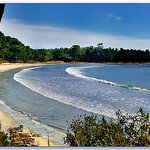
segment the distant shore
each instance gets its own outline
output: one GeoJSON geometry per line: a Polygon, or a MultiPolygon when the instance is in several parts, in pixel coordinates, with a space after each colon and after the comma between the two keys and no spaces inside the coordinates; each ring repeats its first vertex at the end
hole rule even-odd
{"type": "MultiPolygon", "coordinates": [[[[0,64],[0,72],[7,71],[13,69],[24,67],[31,67],[44,65],[55,64],[63,64],[63,62],[59,61],[51,61],[53,62],[43,63],[6,63],[0,64]]],[[[18,126],[16,120],[10,115],[6,112],[4,110],[0,109],[0,114],[1,130],[4,131],[6,133],[9,128],[12,127],[18,126]]],[[[35,140],[35,144],[39,146],[46,146],[44,147],[48,146],[48,139],[46,139],[42,137],[35,137],[34,140],[35,140]]],[[[50,141],[49,142],[50,146],[64,146],[62,145],[57,145],[54,143],[50,141]]],[[[32,132],[30,130],[30,129],[25,128],[25,132],[28,133],[32,132]]]]}
{"type": "Polygon", "coordinates": [[[39,66],[43,65],[56,64],[64,64],[64,62],[62,61],[51,61],[49,62],[45,62],[31,63],[4,63],[0,64],[0,71],[5,71],[18,68],[25,67],[39,66]]]}

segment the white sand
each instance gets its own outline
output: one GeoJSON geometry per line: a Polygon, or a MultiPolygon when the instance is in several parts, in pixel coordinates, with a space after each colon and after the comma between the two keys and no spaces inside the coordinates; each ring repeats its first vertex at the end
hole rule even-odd
{"type": "Polygon", "coordinates": [[[43,63],[32,63],[34,64],[26,63],[3,63],[5,64],[0,64],[0,71],[6,71],[12,69],[23,67],[30,67],[34,66],[47,65],[43,63]]]}
{"type": "MultiPolygon", "coordinates": [[[[42,137],[32,137],[35,141],[35,143],[34,144],[39,146],[48,147],[48,139],[46,139],[42,137]]],[[[33,133],[30,129],[24,128],[23,131],[25,133],[29,133],[29,134],[33,133]]],[[[49,146],[60,146],[62,145],[57,145],[50,141],[49,142],[49,146]]]]}
{"type": "Polygon", "coordinates": [[[13,127],[16,125],[16,121],[7,113],[0,109],[0,116],[1,130],[5,132],[6,132],[8,128],[13,127]]]}

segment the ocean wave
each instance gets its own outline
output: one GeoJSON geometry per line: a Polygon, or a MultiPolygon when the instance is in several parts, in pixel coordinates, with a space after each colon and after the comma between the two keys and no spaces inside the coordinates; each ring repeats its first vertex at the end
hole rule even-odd
{"type": "Polygon", "coordinates": [[[82,71],[82,69],[95,67],[96,66],[91,66],[89,67],[70,67],[65,70],[67,73],[76,77],[77,77],[88,80],[95,82],[97,82],[105,84],[112,86],[114,86],[124,88],[131,90],[133,90],[141,92],[145,92],[150,93],[150,89],[142,88],[143,87],[138,87],[130,85],[116,83],[114,82],[101,79],[99,79],[91,77],[85,76],[82,71]]]}
{"type": "MultiPolygon", "coordinates": [[[[44,81],[40,79],[35,76],[32,76],[31,78],[26,75],[31,69],[36,69],[34,68],[26,68],[28,69],[23,69],[23,70],[15,74],[14,75],[13,79],[19,83],[32,90],[33,91],[38,93],[46,97],[51,99],[62,103],[68,105],[78,108],[85,111],[91,112],[97,114],[104,115],[111,118],[115,118],[115,114],[112,109],[112,111],[110,111],[110,107],[108,110],[102,103],[97,102],[95,103],[90,102],[92,101],[85,101],[83,98],[74,96],[72,95],[69,96],[67,93],[67,95],[63,93],[53,92],[55,91],[51,90],[51,87],[47,87],[47,82],[45,85],[45,81],[43,82],[44,81]],[[102,109],[103,111],[105,107],[105,111],[101,112],[102,109]],[[76,103],[73,102],[76,101],[76,103]]],[[[74,72],[73,73],[80,77],[81,75],[80,70],[74,70],[74,72]]],[[[94,66],[92,67],[96,67],[98,66],[94,66]]]]}

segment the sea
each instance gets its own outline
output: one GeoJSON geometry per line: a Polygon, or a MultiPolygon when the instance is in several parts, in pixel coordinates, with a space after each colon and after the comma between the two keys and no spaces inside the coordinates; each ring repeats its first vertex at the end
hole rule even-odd
{"type": "Polygon", "coordinates": [[[120,110],[124,113],[134,114],[142,107],[145,112],[150,113],[150,64],[123,65],[85,64],[78,65],[62,64],[47,65],[36,67],[14,69],[0,73],[0,108],[7,112],[17,121],[18,125],[22,124],[38,133],[42,134],[45,138],[49,138],[53,143],[60,145],[64,145],[63,137],[65,137],[68,126],[67,120],[69,122],[79,115],[90,115],[93,113],[99,117],[103,115],[109,118],[116,119],[115,111],[120,110]]]}

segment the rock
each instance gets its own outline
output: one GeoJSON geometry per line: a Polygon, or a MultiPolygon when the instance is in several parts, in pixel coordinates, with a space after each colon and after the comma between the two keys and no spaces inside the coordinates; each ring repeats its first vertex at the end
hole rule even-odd
{"type": "Polygon", "coordinates": [[[12,129],[12,127],[7,130],[8,131],[10,136],[9,138],[14,146],[37,146],[39,145],[34,145],[35,140],[31,137],[39,137],[43,136],[40,134],[36,134],[34,133],[35,134],[30,133],[32,134],[27,133],[23,133],[23,127],[25,126],[21,125],[18,127],[13,127],[12,129]]]}

